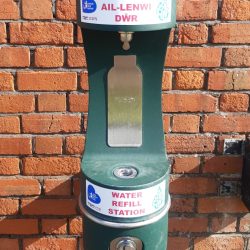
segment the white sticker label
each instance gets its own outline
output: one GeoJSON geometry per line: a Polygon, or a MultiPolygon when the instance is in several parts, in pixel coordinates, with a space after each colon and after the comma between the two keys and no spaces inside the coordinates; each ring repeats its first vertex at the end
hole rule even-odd
{"type": "Polygon", "coordinates": [[[89,208],[101,214],[113,217],[126,218],[134,218],[149,215],[156,212],[164,207],[165,203],[166,180],[157,185],[146,189],[138,190],[128,190],[124,191],[120,190],[114,190],[103,188],[99,186],[95,185],[88,181],[86,181],[86,203],[89,208]]]}
{"type": "Polygon", "coordinates": [[[81,21],[84,23],[98,24],[109,25],[149,25],[162,24],[171,22],[171,10],[172,0],[81,0],[81,21]]]}

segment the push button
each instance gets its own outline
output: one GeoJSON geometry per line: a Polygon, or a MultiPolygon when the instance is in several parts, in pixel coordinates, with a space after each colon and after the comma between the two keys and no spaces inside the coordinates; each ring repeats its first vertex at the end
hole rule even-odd
{"type": "Polygon", "coordinates": [[[136,243],[134,241],[126,239],[123,240],[119,241],[121,242],[118,242],[116,249],[119,250],[137,250],[136,243]]]}
{"type": "Polygon", "coordinates": [[[109,250],[142,250],[143,246],[142,241],[140,239],[133,237],[120,237],[115,239],[110,243],[110,247],[109,250]]]}

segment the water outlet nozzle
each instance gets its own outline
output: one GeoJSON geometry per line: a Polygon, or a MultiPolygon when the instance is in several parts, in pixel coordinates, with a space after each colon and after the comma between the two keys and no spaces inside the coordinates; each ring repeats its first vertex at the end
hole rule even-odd
{"type": "Polygon", "coordinates": [[[131,42],[133,38],[133,33],[135,32],[119,32],[120,36],[120,39],[123,44],[123,48],[122,46],[123,50],[125,50],[126,51],[130,49],[130,42],[131,42]]]}

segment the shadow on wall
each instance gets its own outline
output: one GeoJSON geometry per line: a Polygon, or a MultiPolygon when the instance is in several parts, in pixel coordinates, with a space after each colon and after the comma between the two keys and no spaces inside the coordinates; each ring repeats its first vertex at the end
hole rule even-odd
{"type": "Polygon", "coordinates": [[[201,250],[239,250],[248,249],[250,242],[248,237],[242,237],[242,233],[250,233],[250,214],[241,199],[240,194],[240,187],[243,162],[243,156],[236,155],[232,156],[220,155],[222,156],[196,157],[182,157],[173,159],[172,170],[173,174],[170,178],[170,191],[172,199],[172,204],[169,215],[169,233],[168,250],[184,250],[188,249],[201,250]]]}
{"type": "MultiPolygon", "coordinates": [[[[38,196],[23,197],[20,202],[14,197],[0,199],[0,202],[4,205],[2,202],[6,202],[6,207],[3,209],[8,215],[0,219],[0,250],[33,250],[37,249],[46,250],[83,250],[82,231],[82,220],[80,211],[78,205],[78,199],[80,191],[80,186],[79,175],[75,175],[70,178],[66,177],[59,177],[55,178],[51,177],[42,179],[42,195],[38,196]]],[[[26,187],[22,187],[22,193],[29,192],[32,188],[35,193],[36,186],[28,182],[26,187]]],[[[15,187],[10,192],[16,193],[15,187]]],[[[29,180],[25,178],[21,180],[29,180]]],[[[28,179],[32,181],[35,179],[28,179]]]]}

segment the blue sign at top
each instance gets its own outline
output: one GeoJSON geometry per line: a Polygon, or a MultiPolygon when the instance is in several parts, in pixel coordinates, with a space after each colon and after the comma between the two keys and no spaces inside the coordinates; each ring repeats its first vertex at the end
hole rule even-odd
{"type": "Polygon", "coordinates": [[[97,7],[97,5],[95,1],[93,0],[82,0],[82,9],[84,13],[92,13],[96,11],[97,7]]]}

